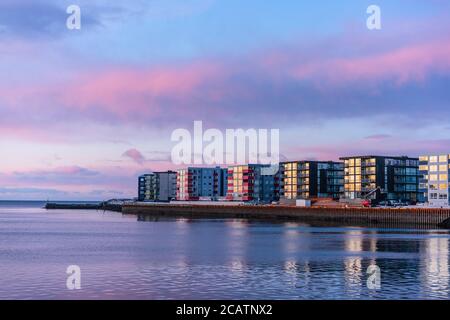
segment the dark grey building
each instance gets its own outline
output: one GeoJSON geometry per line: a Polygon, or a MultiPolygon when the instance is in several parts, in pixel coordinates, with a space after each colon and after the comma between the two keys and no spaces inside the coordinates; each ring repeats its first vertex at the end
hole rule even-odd
{"type": "Polygon", "coordinates": [[[344,161],[344,175],[345,179],[344,188],[344,197],[350,199],[357,199],[366,198],[378,201],[384,200],[417,201],[419,198],[419,159],[405,156],[398,157],[380,156],[373,156],[364,156],[344,157],[340,159],[344,161]]]}
{"type": "Polygon", "coordinates": [[[344,165],[342,162],[324,161],[292,161],[290,162],[284,162],[280,163],[280,172],[281,180],[280,195],[282,199],[292,200],[297,199],[326,198],[331,198],[338,199],[343,195],[344,187],[344,165]]]}
{"type": "Polygon", "coordinates": [[[138,180],[138,201],[157,201],[166,202],[175,199],[176,195],[176,172],[170,171],[165,172],[157,172],[140,176],[138,180]]]}

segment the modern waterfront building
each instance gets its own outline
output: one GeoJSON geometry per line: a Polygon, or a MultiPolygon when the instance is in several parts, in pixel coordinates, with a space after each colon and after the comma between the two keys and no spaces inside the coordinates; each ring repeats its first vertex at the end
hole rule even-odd
{"type": "Polygon", "coordinates": [[[419,159],[419,172],[421,176],[420,180],[419,189],[422,199],[431,205],[440,207],[449,205],[450,198],[449,193],[450,162],[450,155],[431,155],[429,156],[421,156],[419,159]]]}
{"type": "Polygon", "coordinates": [[[376,201],[387,200],[409,201],[414,202],[419,201],[419,158],[410,158],[405,156],[399,157],[375,156],[355,156],[341,158],[344,162],[344,197],[350,199],[355,199],[368,198],[376,201]]]}
{"type": "Polygon", "coordinates": [[[213,168],[203,168],[189,167],[191,168],[182,169],[177,171],[176,184],[176,199],[180,201],[194,201],[203,199],[212,200],[217,200],[221,197],[225,197],[227,187],[226,183],[227,179],[227,170],[219,167],[213,168]]]}
{"type": "Polygon", "coordinates": [[[273,173],[271,171],[271,165],[253,164],[248,165],[242,165],[230,166],[228,169],[228,183],[227,200],[232,201],[252,201],[262,203],[270,203],[279,200],[279,172],[273,173]]]}
{"type": "Polygon", "coordinates": [[[280,164],[281,186],[280,195],[282,199],[293,200],[297,199],[328,198],[339,199],[344,193],[344,162],[322,161],[294,161],[292,162],[284,162],[280,164]]]}
{"type": "Polygon", "coordinates": [[[145,174],[138,177],[138,200],[141,201],[154,201],[155,193],[153,188],[155,175],[152,173],[150,174],[145,174]]]}
{"type": "Polygon", "coordinates": [[[172,171],[165,172],[157,172],[143,175],[139,177],[138,198],[139,201],[157,201],[166,202],[171,200],[176,197],[176,172],[172,171]]]}

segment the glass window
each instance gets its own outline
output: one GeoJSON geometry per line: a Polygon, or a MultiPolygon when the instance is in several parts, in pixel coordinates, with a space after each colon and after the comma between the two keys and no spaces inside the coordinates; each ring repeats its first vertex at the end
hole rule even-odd
{"type": "Polygon", "coordinates": [[[428,156],[421,156],[419,159],[419,161],[428,161],[428,156]]]}
{"type": "Polygon", "coordinates": [[[448,166],[446,165],[440,165],[439,167],[439,171],[442,172],[448,172],[448,166]]]}
{"type": "Polygon", "coordinates": [[[429,161],[433,163],[439,162],[438,161],[438,157],[436,156],[430,156],[429,161]]]}
{"type": "Polygon", "coordinates": [[[446,155],[442,155],[444,156],[439,156],[439,162],[443,163],[447,163],[448,161],[448,156],[446,155]]]}
{"type": "Polygon", "coordinates": [[[432,172],[437,172],[438,170],[438,166],[436,165],[432,165],[429,167],[429,171],[432,172]]]}

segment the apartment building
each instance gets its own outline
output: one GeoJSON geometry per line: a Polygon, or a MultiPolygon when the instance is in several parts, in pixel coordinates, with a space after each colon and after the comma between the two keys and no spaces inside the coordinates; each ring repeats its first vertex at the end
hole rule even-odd
{"type": "Polygon", "coordinates": [[[155,176],[152,172],[151,174],[145,174],[138,177],[138,200],[141,201],[154,201],[155,197],[155,195],[154,182],[155,176]]]}
{"type": "Polygon", "coordinates": [[[421,176],[420,180],[419,189],[422,200],[428,202],[430,205],[439,207],[448,206],[450,200],[449,193],[450,155],[429,155],[419,157],[419,172],[421,176]]]}
{"type": "Polygon", "coordinates": [[[330,198],[339,199],[344,193],[344,162],[322,161],[293,161],[291,162],[284,162],[280,164],[281,189],[280,194],[281,198],[289,200],[300,199],[323,198],[330,198]]]}
{"type": "Polygon", "coordinates": [[[376,201],[387,200],[409,201],[414,202],[419,201],[419,158],[399,157],[377,156],[355,156],[341,158],[344,162],[344,197],[350,199],[368,198],[376,201]]]}
{"type": "Polygon", "coordinates": [[[176,197],[176,172],[172,171],[167,171],[165,172],[156,172],[148,174],[143,175],[138,178],[138,201],[157,201],[166,202],[171,200],[176,197]]]}
{"type": "Polygon", "coordinates": [[[230,166],[228,169],[228,183],[227,200],[232,201],[252,201],[260,203],[270,203],[279,200],[279,172],[273,173],[270,165],[254,164],[250,164],[248,165],[242,165],[230,166]]]}
{"type": "Polygon", "coordinates": [[[204,199],[207,200],[217,200],[221,197],[225,197],[227,187],[226,183],[227,179],[227,170],[219,167],[213,168],[203,168],[189,167],[191,168],[181,169],[177,171],[176,184],[176,199],[180,201],[195,201],[204,199]]]}

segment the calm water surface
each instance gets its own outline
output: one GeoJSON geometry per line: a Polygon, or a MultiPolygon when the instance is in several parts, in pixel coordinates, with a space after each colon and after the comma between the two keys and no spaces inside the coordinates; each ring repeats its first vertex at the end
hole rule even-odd
{"type": "Polygon", "coordinates": [[[0,299],[449,299],[449,232],[440,230],[430,231],[393,229],[314,227],[294,223],[272,224],[241,221],[189,221],[183,220],[148,222],[138,221],[137,217],[91,211],[48,211],[41,209],[42,203],[0,203],[0,299]],[[66,287],[68,265],[78,265],[81,269],[81,291],[69,291],[66,287]],[[373,263],[381,268],[381,290],[367,289],[367,267],[373,263]]]}

